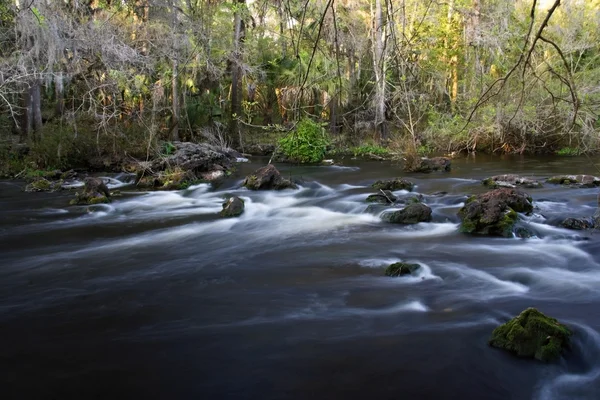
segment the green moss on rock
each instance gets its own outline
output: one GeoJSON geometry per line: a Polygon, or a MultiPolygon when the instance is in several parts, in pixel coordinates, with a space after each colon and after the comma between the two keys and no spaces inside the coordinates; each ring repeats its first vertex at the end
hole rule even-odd
{"type": "Polygon", "coordinates": [[[561,324],[555,319],[547,316],[534,308],[528,308],[519,315],[511,320],[495,329],[489,341],[491,346],[506,350],[520,357],[531,358],[546,362],[558,359],[567,348],[568,350],[571,333],[567,327],[561,324]]]}
{"type": "Polygon", "coordinates": [[[407,263],[400,262],[389,265],[384,272],[386,276],[395,277],[409,275],[411,275],[419,269],[421,268],[419,264],[413,264],[407,263]]]}

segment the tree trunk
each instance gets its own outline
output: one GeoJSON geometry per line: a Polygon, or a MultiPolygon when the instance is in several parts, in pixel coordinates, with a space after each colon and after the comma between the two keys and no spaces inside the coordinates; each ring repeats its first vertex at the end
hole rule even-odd
{"type": "Polygon", "coordinates": [[[375,109],[375,126],[380,135],[381,140],[387,140],[388,136],[388,129],[385,115],[386,107],[385,103],[386,89],[384,56],[385,48],[383,39],[384,37],[383,18],[382,9],[382,0],[376,0],[376,4],[373,33],[374,35],[374,66],[376,86],[375,91],[374,105],[375,109]]]}
{"type": "Polygon", "coordinates": [[[179,106],[178,74],[178,54],[177,47],[178,47],[176,31],[177,20],[175,4],[175,0],[172,0],[171,4],[172,8],[172,21],[174,36],[174,53],[172,65],[173,69],[172,78],[172,120],[171,139],[174,141],[180,141],[179,132],[179,117],[180,113],[179,106]]]}
{"type": "Polygon", "coordinates": [[[242,17],[242,12],[245,7],[245,0],[234,0],[235,9],[234,16],[234,50],[231,68],[232,79],[231,94],[231,112],[230,133],[232,140],[237,141],[240,146],[242,145],[241,133],[238,119],[241,115],[242,111],[242,69],[241,71],[242,56],[241,51],[244,38],[244,25],[242,17]]]}
{"type": "Polygon", "coordinates": [[[36,134],[40,133],[43,124],[42,120],[41,107],[41,85],[39,80],[35,80],[31,88],[31,98],[32,102],[31,106],[32,110],[33,130],[36,134]]]}

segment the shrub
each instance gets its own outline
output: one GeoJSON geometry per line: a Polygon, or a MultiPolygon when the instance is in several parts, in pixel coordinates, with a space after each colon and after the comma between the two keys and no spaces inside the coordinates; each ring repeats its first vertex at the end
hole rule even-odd
{"type": "Polygon", "coordinates": [[[296,129],[280,140],[280,145],[283,152],[288,158],[294,161],[302,163],[316,163],[322,160],[329,144],[329,139],[324,129],[318,124],[308,118],[304,118],[298,124],[296,129]]]}
{"type": "Polygon", "coordinates": [[[383,157],[389,155],[389,150],[383,147],[375,145],[363,145],[358,147],[353,148],[353,152],[354,156],[363,156],[374,155],[383,157]]]}
{"type": "Polygon", "coordinates": [[[567,147],[563,147],[555,153],[561,156],[576,156],[581,154],[581,152],[579,149],[575,148],[567,147]]]}

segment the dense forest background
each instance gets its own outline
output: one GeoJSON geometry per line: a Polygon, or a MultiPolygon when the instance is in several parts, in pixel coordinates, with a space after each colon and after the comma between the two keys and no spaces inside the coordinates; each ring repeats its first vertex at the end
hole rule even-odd
{"type": "Polygon", "coordinates": [[[165,151],[165,143],[178,140],[205,141],[242,150],[256,143],[275,143],[296,129],[298,122],[308,120],[325,128],[331,148],[383,154],[389,152],[421,154],[460,151],[575,154],[600,151],[600,0],[208,0],[14,0],[0,4],[0,157],[9,163],[27,162],[39,168],[60,168],[83,164],[95,157],[152,157],[165,151]],[[26,142],[27,151],[19,152],[26,142]]]}

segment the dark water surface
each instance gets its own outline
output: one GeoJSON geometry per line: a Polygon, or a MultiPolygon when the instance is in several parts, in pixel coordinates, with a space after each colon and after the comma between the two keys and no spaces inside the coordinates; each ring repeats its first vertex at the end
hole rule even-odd
{"type": "MultiPolygon", "coordinates": [[[[259,166],[262,160],[240,165],[240,173],[216,190],[202,184],[180,192],[140,193],[123,186],[124,195],[111,204],[91,207],[65,207],[72,193],[24,194],[18,182],[0,182],[0,357],[2,399],[368,399],[600,399],[600,233],[568,231],[549,225],[563,216],[590,216],[595,211],[597,190],[549,186],[531,190],[536,212],[520,221],[538,235],[530,239],[479,238],[458,234],[456,213],[469,194],[483,192],[480,179],[499,173],[517,173],[541,179],[557,173],[599,174],[588,158],[475,158],[454,160],[451,174],[409,175],[434,212],[433,223],[408,226],[384,224],[377,215],[364,212],[372,181],[403,175],[399,167],[391,163],[347,161],[344,167],[279,167],[287,174],[305,180],[298,191],[252,193],[238,187],[243,175],[259,166]],[[486,345],[493,328],[532,305],[574,327],[573,351],[558,363],[549,365],[516,358],[486,345]],[[220,219],[216,216],[225,193],[237,194],[246,200],[246,212],[238,219],[220,219]],[[425,266],[417,277],[391,279],[383,276],[385,266],[400,259],[425,266]]],[[[400,198],[410,196],[407,192],[395,192],[400,198]]]]}

